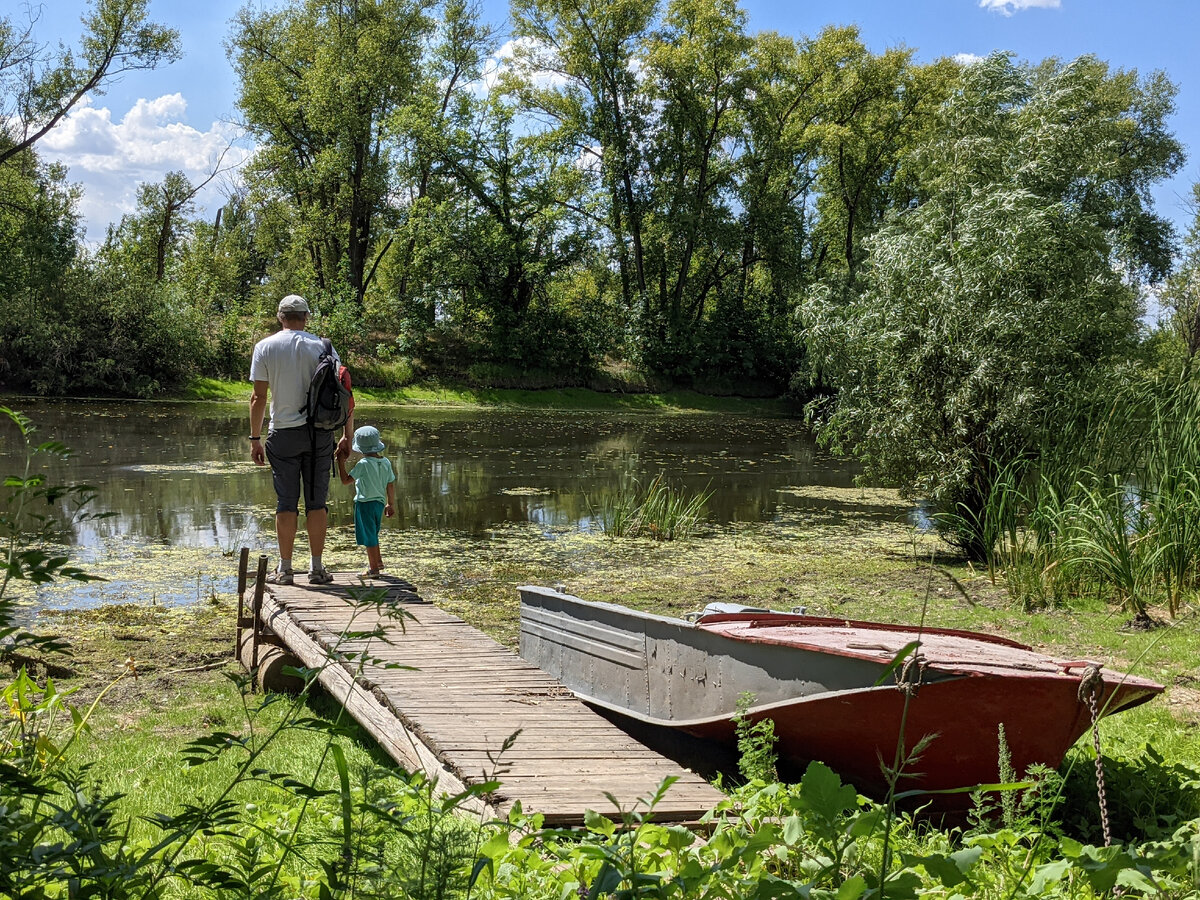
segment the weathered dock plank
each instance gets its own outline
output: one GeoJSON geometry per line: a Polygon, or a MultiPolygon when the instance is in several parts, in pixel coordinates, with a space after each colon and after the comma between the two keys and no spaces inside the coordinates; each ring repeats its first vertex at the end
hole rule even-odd
{"type": "Polygon", "coordinates": [[[474,808],[483,813],[503,816],[517,800],[527,812],[542,812],[548,825],[582,824],[587,809],[613,816],[617,811],[605,794],[610,792],[628,809],[655,792],[666,777],[678,779],[654,811],[659,821],[695,821],[724,796],[696,775],[641,744],[583,704],[546,673],[451,614],[421,600],[413,584],[387,575],[366,585],[355,576],[337,575],[332,585],[268,586],[262,600],[261,619],[305,666],[320,670],[319,681],[395,760],[409,770],[419,768],[436,777],[445,792],[456,793],[495,774],[502,787],[474,808]],[[361,633],[378,628],[383,636],[362,637],[361,633]],[[505,741],[515,734],[512,746],[500,756],[505,741]]]}

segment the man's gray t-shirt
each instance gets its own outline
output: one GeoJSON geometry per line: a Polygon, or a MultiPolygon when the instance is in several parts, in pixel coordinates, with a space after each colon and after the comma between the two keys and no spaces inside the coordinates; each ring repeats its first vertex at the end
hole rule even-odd
{"type": "Polygon", "coordinates": [[[307,423],[305,410],[309,385],[323,349],[322,339],[306,331],[284,329],[258,342],[254,349],[250,372],[250,381],[268,381],[270,400],[270,431],[303,426],[307,423]]]}

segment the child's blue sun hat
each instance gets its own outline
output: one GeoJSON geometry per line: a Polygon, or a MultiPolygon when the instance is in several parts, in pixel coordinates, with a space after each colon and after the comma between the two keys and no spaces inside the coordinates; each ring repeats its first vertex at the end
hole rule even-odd
{"type": "Polygon", "coordinates": [[[384,450],[385,446],[381,439],[377,428],[370,426],[363,426],[355,430],[353,441],[354,450],[361,454],[379,453],[384,450]]]}

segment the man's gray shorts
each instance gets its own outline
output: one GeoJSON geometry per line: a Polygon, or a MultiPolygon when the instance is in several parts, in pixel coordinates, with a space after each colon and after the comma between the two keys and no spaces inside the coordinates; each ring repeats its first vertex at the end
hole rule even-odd
{"type": "Polygon", "coordinates": [[[298,504],[303,480],[306,513],[327,508],[327,500],[333,456],[336,446],[334,433],[327,431],[312,431],[306,426],[272,431],[265,442],[265,452],[272,469],[274,489],[277,495],[277,512],[298,512],[298,504]],[[313,433],[317,439],[315,457],[313,453],[313,433]]]}

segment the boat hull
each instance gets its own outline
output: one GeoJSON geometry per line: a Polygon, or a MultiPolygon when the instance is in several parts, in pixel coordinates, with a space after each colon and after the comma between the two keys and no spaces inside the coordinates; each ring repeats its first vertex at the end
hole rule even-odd
{"type": "MultiPolygon", "coordinates": [[[[921,791],[940,810],[968,806],[970,788],[1000,780],[1001,728],[1011,769],[1020,775],[1036,763],[1056,768],[1069,748],[1091,725],[1091,709],[1079,689],[1087,669],[1081,661],[1058,662],[1016,643],[991,636],[939,629],[917,629],[784,614],[749,613],[708,617],[695,624],[577,598],[540,588],[522,588],[521,655],[549,672],[588,703],[651,727],[676,730],[727,746],[737,743],[733,717],[746,694],[754,696],[746,715],[750,720],[773,719],[781,760],[795,767],[820,759],[866,793],[881,797],[888,789],[884,768],[902,762],[897,791],[921,791]],[[907,655],[913,658],[906,669],[892,662],[907,655]],[[918,755],[913,748],[928,738],[918,755]]],[[[1108,714],[1144,702],[1162,690],[1160,684],[1099,670],[1097,708],[1108,714]]]]}

